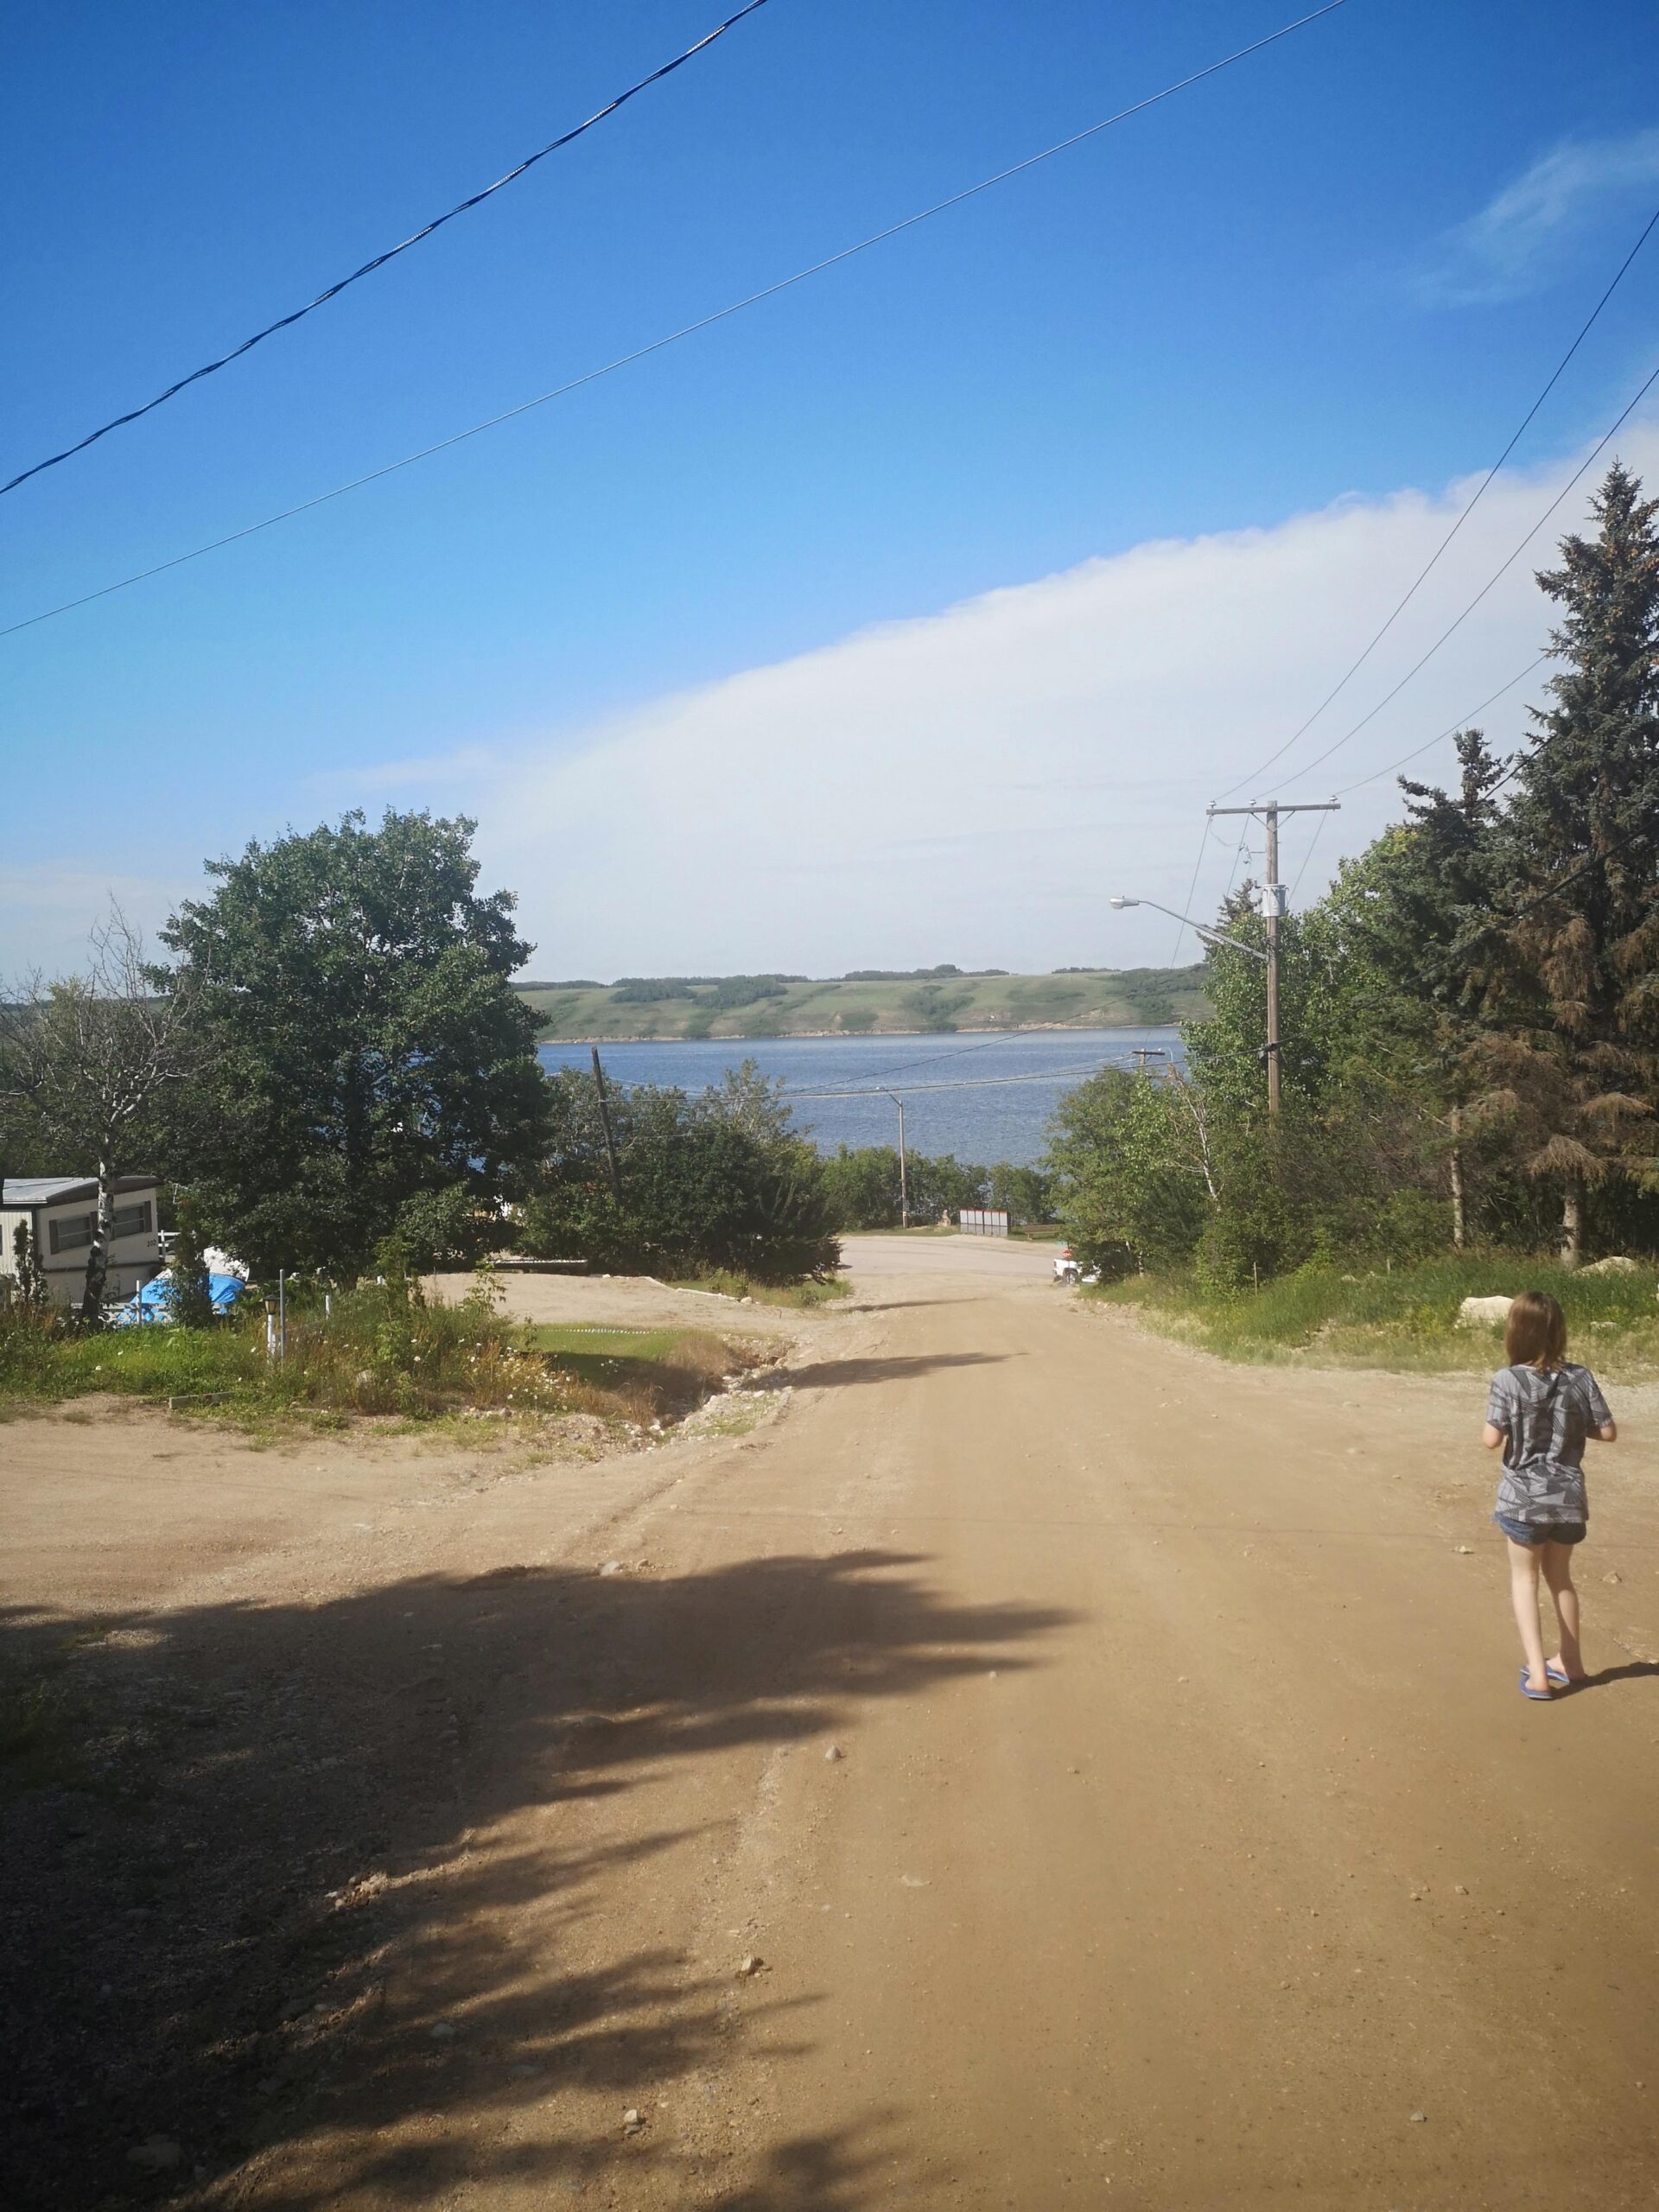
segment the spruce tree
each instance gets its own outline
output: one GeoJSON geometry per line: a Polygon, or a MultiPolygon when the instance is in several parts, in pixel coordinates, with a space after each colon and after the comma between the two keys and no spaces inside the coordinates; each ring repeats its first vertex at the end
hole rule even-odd
{"type": "Polygon", "coordinates": [[[1485,922],[1495,875],[1498,808],[1494,794],[1505,773],[1478,729],[1471,728],[1454,734],[1460,777],[1455,793],[1401,777],[1407,820],[1385,835],[1361,861],[1345,869],[1332,900],[1344,911],[1356,947],[1379,980],[1389,1001],[1377,1029],[1397,1044],[1401,1056],[1424,1070],[1434,1095],[1451,1205],[1453,1245],[1462,1250],[1469,1238],[1467,1152],[1472,1128],[1468,1107],[1484,1084],[1474,1050],[1484,1027],[1484,994],[1459,945],[1472,920],[1485,922]]]}
{"type": "Polygon", "coordinates": [[[1616,463],[1593,500],[1596,534],[1564,540],[1560,568],[1538,574],[1540,587],[1565,610],[1548,649],[1562,664],[1520,765],[1506,825],[1510,880],[1497,903],[1507,912],[1490,980],[1504,1003],[1505,1033],[1486,1043],[1518,1116],[1528,1169],[1560,1189],[1562,1258],[1575,1265],[1584,1254],[1586,1198],[1597,1186],[1653,1183],[1656,1164],[1655,1105],[1659,1096],[1659,501],[1643,499],[1641,482],[1616,463]]]}

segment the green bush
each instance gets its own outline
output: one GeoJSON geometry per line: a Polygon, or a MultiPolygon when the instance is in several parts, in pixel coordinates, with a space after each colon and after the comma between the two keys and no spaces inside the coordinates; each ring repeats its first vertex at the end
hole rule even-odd
{"type": "Polygon", "coordinates": [[[1201,1164],[1193,1154],[1192,1127],[1181,1099],[1168,1085],[1109,1067],[1064,1096],[1055,1118],[1050,1158],[1055,1198],[1074,1252],[1084,1266],[1113,1278],[1133,1268],[1169,1265],[1190,1256],[1205,1230],[1206,1197],[1201,1164]]]}
{"type": "Polygon", "coordinates": [[[524,1208],[519,1243],[535,1256],[582,1259],[608,1272],[688,1276],[721,1268],[760,1283],[779,1284],[827,1276],[840,1264],[836,1224],[823,1165],[812,1146],[796,1135],[778,1090],[748,1064],[696,1098],[677,1090],[641,1085],[609,1100],[620,1188],[613,1194],[597,1091],[591,1076],[566,1069],[552,1079],[554,1139],[535,1192],[524,1208]]]}
{"type": "Polygon", "coordinates": [[[499,1311],[499,1293],[485,1271],[468,1296],[453,1304],[424,1294],[418,1278],[397,1270],[395,1255],[384,1253],[393,1270],[384,1281],[326,1294],[319,1282],[294,1282],[282,1357],[269,1356],[263,1306],[202,1329],[163,1323],[88,1331],[60,1312],[45,1313],[15,1305],[0,1311],[0,1399],[54,1401],[100,1391],[147,1399],[221,1400],[253,1416],[293,1412],[397,1415],[425,1421],[464,1409],[541,1415],[581,1411],[632,1417],[683,1408],[686,1360],[711,1373],[743,1362],[743,1353],[680,1332],[651,1375],[639,1360],[609,1388],[582,1352],[546,1346],[541,1332],[508,1319],[499,1311]]]}

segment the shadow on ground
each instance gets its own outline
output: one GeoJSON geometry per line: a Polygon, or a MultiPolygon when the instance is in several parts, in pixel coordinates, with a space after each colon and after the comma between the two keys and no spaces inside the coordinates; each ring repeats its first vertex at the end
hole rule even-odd
{"type": "MultiPolygon", "coordinates": [[[[862,1700],[910,1695],[960,1674],[1023,1663],[1016,1649],[1064,1621],[1052,1609],[943,1605],[907,1554],[864,1550],[832,1557],[758,1558],[683,1577],[511,1566],[471,1580],[424,1576],[314,1605],[213,1605],[95,1623],[14,1610],[0,1618],[6,1993],[0,2002],[7,2102],[0,2198],[49,2212],[187,2197],[290,2212],[328,2200],[424,2208],[467,2184],[582,2190],[656,2164],[672,2184],[687,2153],[649,2126],[625,2144],[578,2123],[584,2094],[603,2091],[607,2113],[694,2071],[715,2074],[768,1999],[760,1982],[741,1993],[658,1942],[632,1939],[616,1894],[628,1869],[688,1842],[718,1851],[729,1808],[713,1798],[706,1838],[696,1827],[595,1840],[600,1802],[734,1745],[784,1745],[845,1723],[862,1700]],[[128,2153],[157,2137],[163,2165],[148,2174],[128,2153]]],[[[823,2139],[774,2149],[771,2178],[720,2201],[738,2208],[874,2204],[893,2178],[895,2153],[823,2139]]],[[[767,2056],[781,2063],[813,2033],[810,2004],[771,2024],[767,2056]]]]}
{"type": "Polygon", "coordinates": [[[1659,1677],[1659,1662],[1637,1661],[1599,1669],[1572,1686],[1570,1694],[1576,1695],[1586,1691],[1625,1681],[1659,1677]]]}
{"type": "Polygon", "coordinates": [[[789,1371],[789,1382],[800,1388],[832,1388],[911,1379],[931,1373],[1001,1363],[1015,1355],[1004,1352],[962,1352],[858,1357],[812,1363],[789,1371]]]}

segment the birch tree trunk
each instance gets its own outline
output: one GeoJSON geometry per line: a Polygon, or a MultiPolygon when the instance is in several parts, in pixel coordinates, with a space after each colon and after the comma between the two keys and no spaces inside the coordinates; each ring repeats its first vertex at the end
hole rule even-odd
{"type": "Polygon", "coordinates": [[[115,1164],[108,1151],[101,1152],[98,1169],[98,1195],[92,1240],[88,1253],[81,1316],[84,1322],[92,1323],[100,1319],[111,1240],[115,1173],[115,1164]]]}
{"type": "Polygon", "coordinates": [[[1465,1249],[1467,1240],[1467,1217],[1463,1154],[1460,1141],[1462,1122],[1460,1107],[1454,1106],[1450,1109],[1449,1121],[1454,1140],[1448,1155],[1454,1249],[1460,1253],[1465,1249]]]}
{"type": "Polygon", "coordinates": [[[1583,1246],[1584,1186],[1581,1179],[1569,1175],[1564,1189],[1560,1249],[1561,1264],[1566,1268],[1575,1268],[1581,1263],[1583,1246]]]}

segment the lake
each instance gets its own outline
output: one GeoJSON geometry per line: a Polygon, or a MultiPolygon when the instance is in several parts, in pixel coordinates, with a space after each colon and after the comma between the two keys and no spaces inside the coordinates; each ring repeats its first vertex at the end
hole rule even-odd
{"type": "MultiPolygon", "coordinates": [[[[1134,1067],[1137,1046],[1179,1056],[1179,1033],[1173,1027],[951,1034],[608,1043],[600,1047],[607,1080],[619,1088],[644,1083],[696,1091],[721,1081],[727,1071],[751,1058],[767,1077],[782,1077],[798,1125],[825,1151],[896,1142],[897,1110],[891,1096],[849,1095],[880,1086],[904,1098],[907,1147],[984,1165],[1034,1163],[1046,1148],[1046,1124],[1061,1094],[1105,1064],[1134,1067]]],[[[584,1044],[562,1042],[540,1045],[538,1055],[547,1068],[590,1066],[590,1049],[584,1044]]]]}

